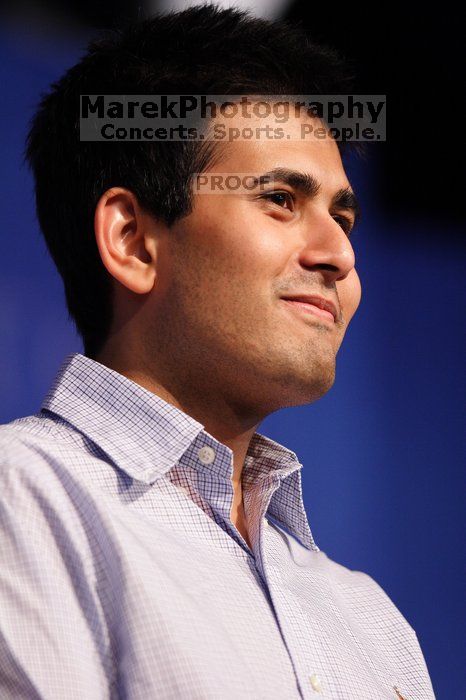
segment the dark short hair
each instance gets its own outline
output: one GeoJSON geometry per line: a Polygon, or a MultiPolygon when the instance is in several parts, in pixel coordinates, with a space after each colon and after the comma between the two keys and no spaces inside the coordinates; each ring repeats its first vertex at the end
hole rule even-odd
{"type": "Polygon", "coordinates": [[[159,94],[170,95],[189,94],[335,95],[351,93],[352,77],[350,65],[334,49],[312,43],[300,26],[253,17],[247,12],[208,4],[193,7],[181,12],[157,15],[105,35],[90,43],[87,52],[42,98],[32,122],[27,142],[26,156],[34,175],[38,219],[50,253],[63,279],[68,312],[83,340],[85,354],[94,359],[104,345],[112,324],[113,282],[100,257],[94,236],[94,212],[99,199],[111,186],[122,186],[132,191],[142,207],[169,226],[192,210],[191,176],[207,167],[213,152],[197,141],[93,142],[79,141],[80,94],[142,95],[159,94]]]}

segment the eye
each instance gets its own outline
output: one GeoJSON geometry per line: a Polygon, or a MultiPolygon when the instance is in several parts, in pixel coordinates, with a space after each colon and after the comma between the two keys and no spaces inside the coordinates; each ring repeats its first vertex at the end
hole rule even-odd
{"type": "Polygon", "coordinates": [[[288,210],[292,211],[294,207],[294,200],[293,196],[290,192],[286,191],[274,191],[276,192],[271,192],[261,195],[261,198],[271,202],[276,205],[283,209],[287,208],[283,205],[288,205],[288,210]]]}
{"type": "Polygon", "coordinates": [[[337,221],[346,234],[349,235],[353,227],[353,223],[352,220],[347,217],[339,215],[336,215],[332,217],[335,219],[333,220],[337,221]]]}

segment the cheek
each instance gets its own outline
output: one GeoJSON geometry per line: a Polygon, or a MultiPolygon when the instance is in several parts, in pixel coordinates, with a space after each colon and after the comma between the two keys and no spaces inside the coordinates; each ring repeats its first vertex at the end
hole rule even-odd
{"type": "Polygon", "coordinates": [[[345,280],[337,282],[337,288],[343,315],[346,324],[348,324],[355,313],[360,303],[362,291],[360,279],[354,267],[349,273],[345,280]]]}
{"type": "Polygon", "coordinates": [[[223,276],[225,283],[232,287],[241,286],[246,294],[248,287],[256,288],[265,282],[269,283],[282,268],[287,255],[286,242],[277,224],[259,216],[247,216],[239,203],[236,211],[232,211],[220,221],[215,221],[214,225],[201,228],[202,234],[197,239],[199,257],[203,257],[203,267],[210,266],[219,276],[223,276]]]}
{"type": "MultiPolygon", "coordinates": [[[[175,277],[188,293],[192,284],[194,296],[201,294],[211,308],[226,302],[231,313],[239,307],[248,306],[250,314],[255,315],[257,305],[264,314],[265,303],[270,299],[273,281],[281,276],[290,254],[290,238],[283,235],[283,225],[253,208],[250,203],[232,195],[224,198],[220,195],[198,197],[194,212],[177,225],[179,242],[176,247],[177,271],[175,277]]],[[[244,316],[242,308],[239,313],[244,316]]],[[[223,313],[227,313],[225,306],[223,313]]]]}
{"type": "Polygon", "coordinates": [[[196,228],[195,235],[186,236],[173,254],[172,261],[170,295],[174,298],[176,290],[177,301],[182,298],[183,309],[190,309],[190,313],[220,316],[240,313],[244,315],[243,306],[253,306],[254,300],[258,298],[262,286],[266,268],[263,251],[254,247],[252,236],[248,236],[245,227],[236,227],[234,221],[226,221],[213,227],[207,225],[196,228]]]}

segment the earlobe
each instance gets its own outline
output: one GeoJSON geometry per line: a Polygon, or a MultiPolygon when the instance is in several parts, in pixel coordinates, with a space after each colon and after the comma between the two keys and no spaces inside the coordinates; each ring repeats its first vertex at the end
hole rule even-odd
{"type": "Polygon", "coordinates": [[[147,219],[134,194],[127,189],[118,187],[107,190],[101,197],[96,207],[94,221],[94,226],[96,241],[101,259],[108,272],[119,282],[132,292],[139,294],[145,294],[151,291],[155,281],[155,249],[152,238],[147,230],[147,219]]]}

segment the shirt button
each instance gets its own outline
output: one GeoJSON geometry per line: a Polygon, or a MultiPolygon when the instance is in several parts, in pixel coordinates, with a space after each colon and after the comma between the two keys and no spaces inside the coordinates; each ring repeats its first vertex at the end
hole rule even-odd
{"type": "Polygon", "coordinates": [[[198,457],[201,462],[206,465],[214,462],[215,458],[215,454],[216,454],[214,449],[208,446],[205,446],[198,450],[198,457]]]}
{"type": "Polygon", "coordinates": [[[321,693],[322,693],[322,689],[318,675],[314,673],[314,674],[311,675],[309,679],[312,687],[316,692],[321,693]]]}

